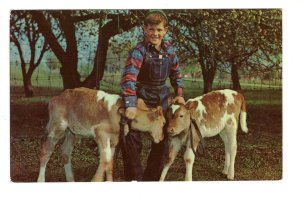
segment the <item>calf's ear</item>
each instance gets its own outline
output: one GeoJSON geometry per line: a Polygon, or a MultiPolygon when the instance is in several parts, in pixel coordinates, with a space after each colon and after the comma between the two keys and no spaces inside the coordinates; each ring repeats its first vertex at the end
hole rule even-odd
{"type": "Polygon", "coordinates": [[[173,96],[169,96],[168,99],[168,105],[174,104],[175,103],[174,98],[173,96]]]}
{"type": "Polygon", "coordinates": [[[159,106],[157,107],[158,113],[159,115],[163,115],[163,110],[161,106],[159,106]]]}
{"type": "Polygon", "coordinates": [[[140,108],[138,109],[148,111],[149,109],[145,103],[141,98],[138,98],[137,101],[137,108],[140,108]]]}
{"type": "Polygon", "coordinates": [[[185,108],[188,110],[195,110],[196,109],[198,105],[198,101],[190,101],[185,104],[185,108]]]}
{"type": "Polygon", "coordinates": [[[125,108],[122,107],[118,109],[119,114],[124,115],[125,115],[125,108]]]}

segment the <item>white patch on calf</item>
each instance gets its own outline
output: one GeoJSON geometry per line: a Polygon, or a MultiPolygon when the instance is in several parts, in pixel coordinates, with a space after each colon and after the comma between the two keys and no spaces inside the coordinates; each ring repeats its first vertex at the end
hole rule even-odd
{"type": "Polygon", "coordinates": [[[106,146],[107,147],[103,148],[103,151],[106,162],[110,162],[111,160],[112,154],[110,146],[110,139],[108,138],[106,142],[106,146]]]}
{"type": "Polygon", "coordinates": [[[97,101],[101,100],[108,94],[103,91],[98,91],[97,94],[97,101]]]}
{"type": "Polygon", "coordinates": [[[181,147],[182,143],[178,138],[174,138],[171,140],[171,144],[169,145],[172,145],[174,149],[176,149],[177,152],[181,147]]]}
{"type": "Polygon", "coordinates": [[[61,120],[61,123],[60,124],[62,129],[66,129],[68,125],[68,122],[65,120],[61,120]]]}
{"type": "Polygon", "coordinates": [[[234,99],[233,94],[236,95],[237,95],[237,92],[232,90],[226,89],[224,90],[219,90],[218,92],[224,95],[225,95],[227,101],[226,101],[225,105],[227,106],[228,104],[232,104],[234,103],[234,99]]]}
{"type": "Polygon", "coordinates": [[[180,106],[178,105],[174,105],[174,104],[171,106],[172,112],[173,115],[176,111],[176,110],[180,108],[180,106]]]}
{"type": "Polygon", "coordinates": [[[118,95],[114,94],[109,94],[103,91],[98,91],[96,97],[97,95],[97,101],[103,100],[106,104],[107,103],[108,108],[107,106],[108,111],[110,111],[113,105],[117,103],[115,102],[117,102],[119,98],[122,98],[118,95]]]}

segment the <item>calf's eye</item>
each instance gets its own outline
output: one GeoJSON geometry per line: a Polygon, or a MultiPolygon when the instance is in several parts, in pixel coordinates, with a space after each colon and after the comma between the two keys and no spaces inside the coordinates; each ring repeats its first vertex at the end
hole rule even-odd
{"type": "Polygon", "coordinates": [[[183,115],[180,115],[180,118],[183,118],[183,115]]]}

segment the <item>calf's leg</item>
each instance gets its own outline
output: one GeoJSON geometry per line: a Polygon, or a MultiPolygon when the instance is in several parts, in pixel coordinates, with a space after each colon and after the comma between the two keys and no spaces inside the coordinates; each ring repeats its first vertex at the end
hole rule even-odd
{"type": "Polygon", "coordinates": [[[237,141],[236,137],[237,133],[237,123],[234,122],[234,120],[231,124],[226,127],[228,142],[228,147],[230,155],[230,162],[227,177],[229,180],[233,180],[234,178],[234,174],[235,166],[234,168],[235,163],[235,159],[237,151],[237,141]]]}
{"type": "Polygon", "coordinates": [[[97,182],[104,181],[105,172],[107,171],[108,167],[112,161],[112,150],[110,146],[110,139],[106,133],[101,131],[98,131],[96,135],[96,139],[95,139],[98,146],[99,152],[99,164],[96,172],[92,180],[97,182]]]}
{"type": "Polygon", "coordinates": [[[43,144],[40,156],[40,165],[39,176],[37,181],[40,182],[45,182],[45,176],[46,166],[52,154],[56,144],[62,138],[64,134],[64,129],[58,126],[53,126],[55,127],[49,127],[48,130],[49,134],[44,144],[43,144]]]}
{"type": "MultiPolygon", "coordinates": [[[[191,147],[188,144],[188,148],[187,146],[184,156],[184,159],[186,164],[186,168],[185,181],[192,181],[192,172],[195,156],[193,151],[191,147]]],[[[195,152],[197,147],[195,144],[195,152]]]]}
{"type": "Polygon", "coordinates": [[[66,130],[66,131],[64,143],[63,142],[61,149],[62,147],[62,154],[63,158],[64,166],[65,171],[66,179],[68,182],[74,182],[74,178],[71,161],[72,152],[74,147],[75,140],[75,136],[71,133],[69,129],[66,130]]]}
{"type": "Polygon", "coordinates": [[[164,167],[159,181],[164,181],[168,171],[170,167],[174,161],[182,145],[180,140],[176,138],[172,138],[170,143],[169,150],[169,156],[167,161],[164,167]]]}
{"type": "Polygon", "coordinates": [[[106,169],[106,177],[107,181],[113,181],[113,159],[115,152],[115,147],[112,147],[111,150],[111,158],[109,163],[107,164],[106,169]]]}
{"type": "Polygon", "coordinates": [[[228,141],[227,135],[225,131],[224,131],[220,133],[220,137],[222,138],[224,144],[225,150],[225,158],[224,167],[222,173],[226,175],[228,174],[228,171],[230,163],[230,151],[228,141]]]}

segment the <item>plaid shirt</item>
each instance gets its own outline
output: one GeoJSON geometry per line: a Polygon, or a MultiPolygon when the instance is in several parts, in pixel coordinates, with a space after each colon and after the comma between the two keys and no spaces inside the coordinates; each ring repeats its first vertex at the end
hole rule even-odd
{"type": "MultiPolygon", "coordinates": [[[[150,45],[149,43],[147,44],[144,42],[139,42],[130,52],[124,69],[122,78],[121,82],[122,92],[124,99],[125,103],[125,107],[135,107],[137,98],[136,93],[136,84],[138,75],[141,67],[143,67],[143,62],[145,58],[146,54],[146,45],[150,45]]],[[[174,48],[169,42],[163,42],[161,47],[163,47],[159,53],[167,53],[170,58],[171,62],[170,74],[169,76],[171,85],[174,89],[175,95],[179,96],[183,96],[183,85],[181,69],[179,66],[179,61],[174,48]]]]}

